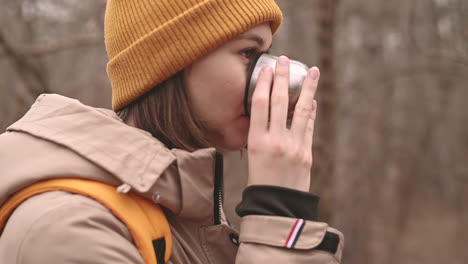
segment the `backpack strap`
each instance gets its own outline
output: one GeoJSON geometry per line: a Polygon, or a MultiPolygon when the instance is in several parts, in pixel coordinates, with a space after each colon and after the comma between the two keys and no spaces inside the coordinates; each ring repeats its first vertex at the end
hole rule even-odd
{"type": "Polygon", "coordinates": [[[70,178],[63,178],[44,181],[36,183],[20,191],[12,196],[0,209],[0,235],[3,230],[9,217],[20,204],[27,199],[35,195],[51,191],[63,191],[83,195],[93,199],[105,206],[121,221],[126,225],[132,235],[134,242],[146,264],[162,264],[168,261],[171,255],[172,249],[172,239],[170,227],[166,217],[160,206],[149,201],[132,193],[122,194],[117,192],[115,187],[110,185],[95,181],[89,180],[70,178]]]}

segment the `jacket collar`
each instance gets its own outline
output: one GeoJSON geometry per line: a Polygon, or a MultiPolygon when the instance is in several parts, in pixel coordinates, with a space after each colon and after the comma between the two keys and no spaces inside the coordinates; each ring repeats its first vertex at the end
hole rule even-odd
{"type": "MultiPolygon", "coordinates": [[[[25,116],[7,129],[9,131],[23,132],[58,144],[74,152],[90,161],[90,166],[99,166],[121,182],[130,186],[135,191],[168,207],[174,213],[184,217],[211,219],[213,204],[213,192],[215,149],[211,148],[190,152],[176,149],[170,150],[147,132],[124,124],[112,110],[99,109],[84,105],[78,101],[58,95],[48,94],[39,97],[25,116]]],[[[87,175],[87,178],[108,181],[110,179],[102,179],[102,175],[87,175]]]]}

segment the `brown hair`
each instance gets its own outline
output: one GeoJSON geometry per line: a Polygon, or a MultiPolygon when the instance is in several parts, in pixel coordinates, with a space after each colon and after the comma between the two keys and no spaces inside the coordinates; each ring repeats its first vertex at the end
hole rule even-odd
{"type": "Polygon", "coordinates": [[[183,84],[182,72],[180,72],[155,87],[135,101],[117,112],[118,116],[126,123],[131,122],[133,126],[149,132],[170,149],[175,148],[183,149],[189,151],[193,151],[197,149],[209,147],[210,144],[207,138],[207,129],[195,115],[191,108],[187,93],[183,84]]]}

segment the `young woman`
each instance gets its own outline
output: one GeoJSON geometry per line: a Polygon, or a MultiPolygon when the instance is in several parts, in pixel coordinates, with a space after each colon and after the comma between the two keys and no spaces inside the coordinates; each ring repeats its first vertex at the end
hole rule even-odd
{"type": "MultiPolygon", "coordinates": [[[[113,111],[88,107],[75,100],[56,95],[41,95],[28,113],[0,136],[0,165],[1,169],[0,203],[4,203],[10,195],[38,181],[67,177],[95,180],[116,186],[119,192],[131,192],[162,206],[170,226],[172,241],[172,263],[340,263],[343,240],[342,233],[316,220],[318,197],[309,193],[312,140],[317,105],[314,99],[320,72],[314,67],[308,71],[290,128],[286,126],[288,106],[289,60],[283,56],[278,59],[275,71],[267,65],[261,72],[253,97],[250,117],[244,113],[244,99],[249,67],[254,57],[268,50],[272,42],[272,35],[281,24],[282,13],[273,0],[207,0],[149,1],[109,0],[106,8],[105,39],[109,58],[108,73],[112,86],[113,111]],[[242,217],[240,231],[231,228],[222,209],[222,151],[244,150],[248,151],[249,172],[248,185],[236,212],[242,217]]],[[[0,238],[0,263],[144,263],[128,227],[100,203],[86,196],[62,191],[51,191],[34,196],[21,203],[9,218],[0,238]]]]}

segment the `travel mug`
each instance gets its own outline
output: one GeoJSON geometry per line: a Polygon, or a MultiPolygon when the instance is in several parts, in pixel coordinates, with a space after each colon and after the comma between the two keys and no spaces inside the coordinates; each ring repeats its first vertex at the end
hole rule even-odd
{"type": "MultiPolygon", "coordinates": [[[[302,87],[303,82],[307,74],[309,67],[303,63],[295,60],[290,60],[290,76],[288,92],[289,99],[288,112],[288,120],[287,126],[289,127],[292,120],[293,115],[295,106],[299,98],[302,87]]],[[[249,77],[246,88],[244,102],[245,114],[250,117],[251,109],[252,97],[255,89],[260,72],[263,67],[267,65],[271,66],[274,73],[276,66],[276,64],[278,57],[266,53],[262,53],[252,63],[249,70],[249,77]]]]}

